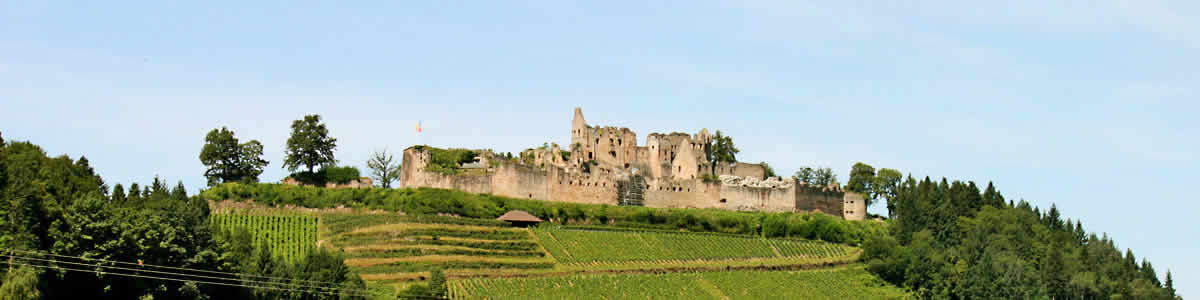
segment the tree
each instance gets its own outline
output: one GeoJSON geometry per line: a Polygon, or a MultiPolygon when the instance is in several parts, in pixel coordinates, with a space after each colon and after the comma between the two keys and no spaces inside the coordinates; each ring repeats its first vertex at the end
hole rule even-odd
{"type": "Polygon", "coordinates": [[[717,130],[715,134],[705,147],[705,152],[706,158],[712,167],[711,166],[712,175],[716,176],[716,170],[719,164],[723,163],[727,164],[736,162],[736,154],[741,151],[735,147],[731,137],[723,135],[721,131],[717,130]]]}
{"type": "Polygon", "coordinates": [[[802,167],[794,173],[793,177],[796,181],[811,184],[813,183],[816,176],[816,171],[814,168],[805,166],[806,167],[802,167]]]}
{"type": "Polygon", "coordinates": [[[872,194],[875,177],[875,169],[871,166],[858,161],[852,167],[847,185],[846,190],[864,195],[866,206],[869,207],[874,203],[872,194]]]}
{"type": "Polygon", "coordinates": [[[325,124],[321,123],[321,116],[315,115],[307,115],[302,119],[294,121],[291,126],[292,132],[286,144],[286,155],[284,167],[293,172],[301,166],[305,166],[311,174],[316,166],[334,165],[336,161],[334,154],[337,139],[329,136],[325,124]]]}
{"type": "Polygon", "coordinates": [[[759,164],[764,170],[764,179],[769,178],[776,177],[777,175],[774,170],[769,164],[764,161],[759,163],[759,164]]]}
{"type": "Polygon", "coordinates": [[[812,184],[819,186],[839,185],[837,181],[837,176],[835,172],[829,167],[821,168],[815,170],[814,179],[812,184]]]}
{"type": "Polygon", "coordinates": [[[895,208],[896,191],[903,177],[902,173],[898,170],[887,168],[880,168],[872,183],[873,188],[872,195],[873,198],[878,199],[882,198],[887,201],[886,205],[888,210],[889,217],[891,217],[895,208]]]}
{"type": "Polygon", "coordinates": [[[1166,274],[1165,283],[1165,288],[1169,294],[1172,298],[1173,300],[1176,296],[1176,290],[1173,283],[1173,279],[1170,270],[1168,270],[1166,274]]]}
{"type": "Polygon", "coordinates": [[[126,197],[125,191],[123,187],[119,182],[114,186],[111,197],[111,201],[115,203],[121,203],[125,201],[126,197]]]}
{"type": "Polygon", "coordinates": [[[394,162],[394,157],[385,149],[382,151],[373,152],[367,162],[367,166],[371,169],[371,176],[376,182],[380,186],[384,188],[391,188],[391,183],[399,179],[400,171],[401,166],[399,162],[394,162]]]}
{"type": "Polygon", "coordinates": [[[5,300],[10,299],[16,300],[33,299],[41,299],[44,295],[37,289],[40,282],[38,277],[40,272],[33,267],[27,266],[20,266],[8,272],[4,275],[4,279],[0,285],[0,298],[5,300]]]}
{"type": "Polygon", "coordinates": [[[234,136],[234,132],[224,127],[210,131],[205,138],[205,143],[199,156],[202,163],[209,168],[204,172],[210,186],[225,182],[248,181],[257,181],[268,161],[262,159],[262,145],[259,141],[255,140],[239,144],[239,140],[234,136]]]}

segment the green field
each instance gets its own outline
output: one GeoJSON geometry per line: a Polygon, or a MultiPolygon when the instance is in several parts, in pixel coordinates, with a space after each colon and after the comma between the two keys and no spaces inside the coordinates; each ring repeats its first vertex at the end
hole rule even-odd
{"type": "Polygon", "coordinates": [[[546,227],[533,230],[538,239],[558,262],[570,264],[612,263],[644,261],[695,260],[719,260],[761,258],[803,257],[822,258],[847,256],[850,252],[849,247],[825,242],[793,239],[767,239],[750,236],[648,231],[600,230],[563,229],[546,227]]]}
{"type": "Polygon", "coordinates": [[[451,281],[450,290],[452,298],[459,299],[485,298],[490,299],[727,299],[895,299],[907,297],[903,290],[887,285],[860,267],[807,271],[747,271],[647,274],[578,275],[553,277],[474,279],[451,281]]]}
{"type": "Polygon", "coordinates": [[[317,234],[319,219],[314,214],[296,213],[267,213],[232,212],[228,213],[211,214],[210,224],[217,230],[235,230],[239,228],[245,228],[253,238],[254,246],[264,242],[271,248],[271,252],[288,260],[295,260],[305,255],[317,246],[317,234]]]}

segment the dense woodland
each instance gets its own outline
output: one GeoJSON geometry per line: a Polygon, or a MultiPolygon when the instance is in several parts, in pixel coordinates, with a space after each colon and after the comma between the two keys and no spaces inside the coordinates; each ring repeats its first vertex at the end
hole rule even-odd
{"type": "Polygon", "coordinates": [[[1121,251],[1109,237],[1086,232],[1078,220],[1063,219],[1060,211],[1054,205],[1044,212],[1022,200],[1015,204],[1007,200],[990,184],[982,191],[972,182],[919,180],[909,177],[896,187],[888,206],[894,207],[889,235],[870,238],[863,245],[869,269],[888,281],[911,290],[924,298],[953,299],[1173,299],[1175,294],[1170,272],[1161,282],[1151,263],[1144,259],[1139,262],[1131,250],[1121,251]]]}
{"type": "Polygon", "coordinates": [[[0,143],[0,220],[0,250],[8,265],[0,287],[0,299],[319,299],[354,298],[352,291],[363,290],[363,284],[357,275],[350,272],[338,254],[317,250],[296,261],[285,261],[271,254],[267,247],[255,247],[246,232],[214,232],[210,229],[208,203],[199,197],[190,197],[181,182],[170,189],[164,180],[156,179],[147,186],[115,184],[111,190],[83,157],[73,160],[66,156],[48,157],[43,149],[28,142],[0,143]],[[219,271],[224,273],[201,273],[193,270],[219,271]],[[226,285],[200,284],[196,282],[218,282],[226,285]],[[177,280],[149,280],[150,276],[177,280]],[[181,269],[166,269],[155,266],[166,266],[181,269]]]}

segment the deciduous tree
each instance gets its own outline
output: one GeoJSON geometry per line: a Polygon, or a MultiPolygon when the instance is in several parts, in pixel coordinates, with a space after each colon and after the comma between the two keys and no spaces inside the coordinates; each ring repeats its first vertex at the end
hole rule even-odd
{"type": "Polygon", "coordinates": [[[736,154],[741,151],[735,147],[731,137],[723,135],[724,134],[718,129],[705,148],[705,155],[711,167],[712,175],[715,176],[718,165],[723,164],[728,164],[736,162],[736,154]]]}
{"type": "Polygon", "coordinates": [[[891,217],[895,208],[896,191],[903,177],[902,173],[898,170],[887,168],[880,168],[874,179],[873,184],[872,198],[877,199],[885,199],[889,217],[891,217]]]}
{"type": "Polygon", "coordinates": [[[322,123],[319,115],[306,115],[303,119],[295,120],[291,126],[292,131],[286,146],[284,167],[293,172],[301,166],[305,166],[310,173],[314,171],[314,167],[319,166],[332,165],[336,163],[334,155],[337,139],[330,137],[326,125],[322,123]]]}
{"type": "Polygon", "coordinates": [[[210,186],[225,182],[248,181],[256,182],[263,169],[269,163],[262,158],[262,144],[256,140],[242,143],[234,136],[234,132],[223,127],[211,131],[206,135],[205,142],[199,157],[202,163],[209,168],[204,172],[210,186]]]}
{"type": "Polygon", "coordinates": [[[858,162],[853,165],[849,175],[849,179],[845,190],[861,194],[865,197],[867,207],[870,207],[873,203],[872,194],[875,177],[875,168],[862,162],[858,162]]]}
{"type": "Polygon", "coordinates": [[[368,169],[371,169],[371,176],[379,186],[386,188],[391,188],[391,183],[399,179],[401,167],[400,163],[394,161],[394,156],[385,150],[373,152],[367,162],[368,169]]]}

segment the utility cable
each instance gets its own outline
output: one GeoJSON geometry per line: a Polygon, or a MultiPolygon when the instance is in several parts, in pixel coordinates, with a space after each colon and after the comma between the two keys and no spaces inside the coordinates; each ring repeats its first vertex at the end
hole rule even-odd
{"type": "Polygon", "coordinates": [[[311,288],[340,290],[349,290],[362,292],[367,290],[350,289],[346,289],[338,287],[333,287],[317,286],[291,283],[249,280],[244,280],[240,278],[231,278],[199,275],[151,270],[111,266],[101,266],[90,264],[75,262],[29,257],[0,254],[0,256],[18,259],[40,261],[51,263],[58,263],[91,267],[103,268],[119,270],[141,272],[168,275],[173,275],[183,277],[192,277],[213,280],[235,281],[248,282],[260,284],[275,285],[303,288],[311,288]]]}
{"type": "Polygon", "coordinates": [[[234,275],[266,279],[289,280],[335,285],[341,283],[322,281],[298,279],[294,279],[283,277],[276,277],[252,274],[209,270],[186,268],[148,264],[144,264],[100,259],[96,258],[89,258],[77,256],[64,255],[42,252],[24,250],[10,249],[6,249],[0,248],[0,252],[8,251],[11,252],[19,252],[42,255],[66,258],[71,258],[86,261],[94,261],[128,265],[135,265],[141,267],[148,267],[177,270],[214,274],[234,275]]]}
{"type": "Polygon", "coordinates": [[[349,294],[357,296],[376,296],[373,294],[366,294],[329,292],[323,291],[294,289],[266,286],[259,286],[240,284],[236,284],[216,282],[211,282],[195,280],[190,280],[152,276],[114,272],[100,272],[93,270],[77,269],[58,266],[52,266],[32,264],[28,264],[13,262],[3,262],[12,265],[17,265],[56,270],[60,270],[91,273],[97,273],[138,278],[165,280],[183,282],[195,282],[195,283],[249,288],[299,292],[310,293],[317,293],[331,295],[336,295],[349,294]]]}

